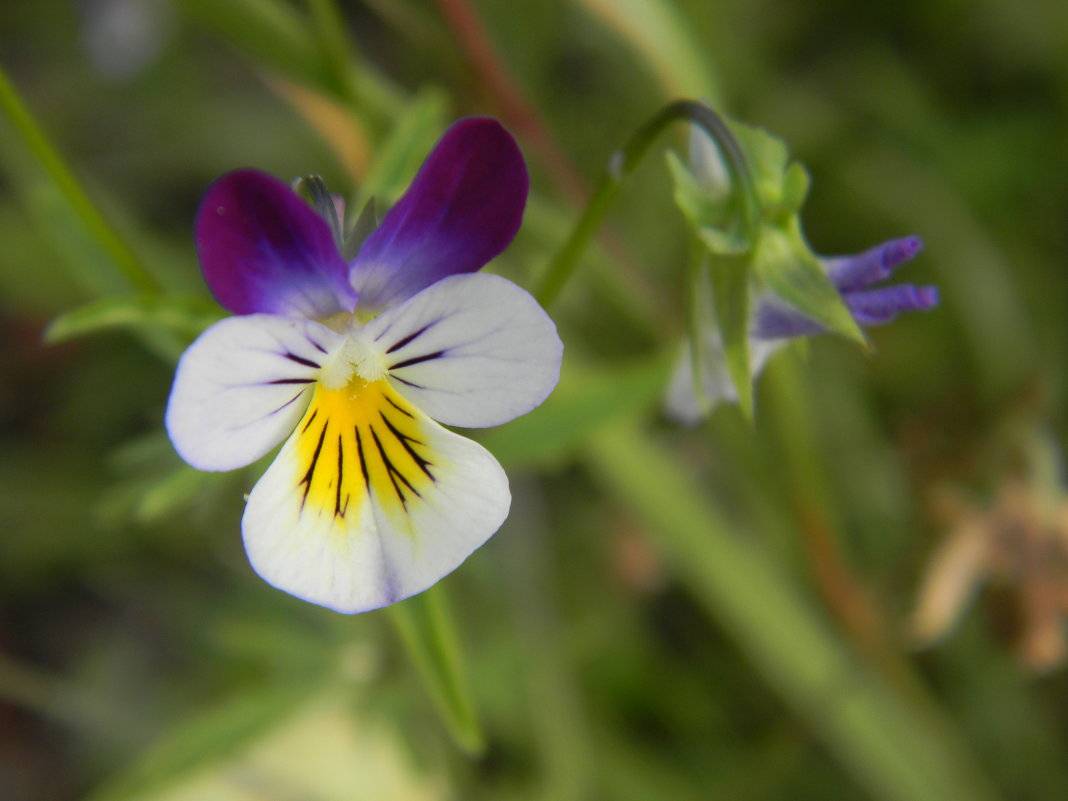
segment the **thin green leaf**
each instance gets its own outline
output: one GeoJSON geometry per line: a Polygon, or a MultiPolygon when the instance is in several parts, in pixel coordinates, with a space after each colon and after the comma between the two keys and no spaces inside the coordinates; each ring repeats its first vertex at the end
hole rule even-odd
{"type": "Polygon", "coordinates": [[[363,204],[373,196],[392,204],[405,189],[444,128],[446,103],[445,95],[439,90],[431,88],[420,91],[408,104],[396,119],[390,132],[381,145],[376,156],[360,189],[360,200],[363,204]]]}
{"type": "Polygon", "coordinates": [[[603,430],[590,440],[588,455],[591,473],[621,504],[637,512],[669,564],[706,610],[723,624],[767,680],[797,712],[874,798],[890,801],[977,801],[995,797],[982,771],[946,722],[915,710],[908,699],[895,696],[882,681],[852,658],[810,606],[810,602],[781,569],[747,537],[731,530],[688,470],[634,426],[618,426],[603,430]]]}
{"type": "Polygon", "coordinates": [[[188,18],[219,35],[256,61],[288,78],[335,95],[337,88],[332,79],[333,75],[305,16],[299,13],[290,5],[279,0],[177,0],[176,5],[188,18]]]}
{"type": "Polygon", "coordinates": [[[616,31],[642,55],[653,71],[667,96],[700,98],[706,102],[717,103],[720,94],[710,59],[705,57],[705,51],[693,35],[693,26],[670,0],[581,0],[582,4],[593,14],[616,31]]]}
{"type": "Polygon", "coordinates": [[[356,85],[354,79],[356,72],[356,62],[353,44],[347,32],[343,17],[334,0],[306,0],[309,8],[313,34],[316,39],[324,62],[336,87],[337,92],[341,97],[349,96],[352,100],[356,100],[356,85]]]}
{"type": "Polygon", "coordinates": [[[480,754],[485,746],[484,738],[479,724],[469,683],[462,662],[460,641],[449,610],[445,589],[440,584],[418,595],[388,608],[388,613],[409,655],[449,732],[459,747],[469,754],[480,754]]]}
{"type": "Polygon", "coordinates": [[[154,330],[174,335],[185,344],[223,316],[222,311],[208,301],[198,298],[150,295],[111,297],[96,301],[64,314],[53,321],[46,330],[44,337],[46,342],[56,343],[107,330],[122,329],[154,330]]]}
{"type": "Polygon", "coordinates": [[[135,290],[149,292],[158,290],[158,282],[145,268],[138,257],[106,219],[89,197],[29,110],[4,71],[0,67],[0,111],[17,134],[25,148],[43,171],[87,234],[109,258],[112,268],[135,290]]]}
{"type": "Polygon", "coordinates": [[[609,369],[593,370],[577,366],[572,355],[557,388],[544,404],[532,412],[506,425],[483,433],[478,438],[501,462],[510,467],[552,465],[570,458],[601,427],[623,419],[645,413],[661,399],[666,387],[671,363],[668,354],[657,354],[642,360],[609,369]]]}

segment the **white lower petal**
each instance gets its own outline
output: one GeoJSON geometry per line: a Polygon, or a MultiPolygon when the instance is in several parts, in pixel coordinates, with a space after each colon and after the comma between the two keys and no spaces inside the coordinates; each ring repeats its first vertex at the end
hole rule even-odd
{"type": "Polygon", "coordinates": [[[446,430],[406,402],[384,381],[367,384],[356,379],[350,387],[338,390],[318,388],[308,410],[270,468],[251,492],[242,523],[245,547],[254,570],[269,583],[300,598],[347,614],[375,609],[424,591],[457,567],[501,526],[511,505],[507,479],[498,462],[480,445],[446,430]]]}
{"type": "Polygon", "coordinates": [[[179,361],[166,412],[166,427],[176,450],[190,464],[202,470],[231,470],[248,464],[264,455],[290,433],[307,405],[309,388],[313,385],[325,354],[335,346],[339,335],[315,322],[261,314],[226,318],[207,329],[186,351],[179,361]]]}
{"type": "Polygon", "coordinates": [[[546,398],[558,381],[563,347],[553,322],[530,294],[504,278],[488,274],[467,274],[445,278],[370,322],[365,333],[385,352],[389,380],[398,391],[433,418],[450,426],[481,427],[501,424],[532,410],[546,398]]]}

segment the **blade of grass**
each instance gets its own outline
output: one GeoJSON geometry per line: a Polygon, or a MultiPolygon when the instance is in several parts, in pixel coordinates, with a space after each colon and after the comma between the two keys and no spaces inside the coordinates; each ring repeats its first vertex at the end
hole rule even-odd
{"type": "Polygon", "coordinates": [[[947,725],[934,721],[893,694],[878,677],[857,664],[777,564],[732,529],[704,499],[706,494],[665,450],[633,427],[613,427],[593,436],[586,456],[595,476],[620,503],[634,510],[653,535],[669,563],[702,605],[726,627],[763,675],[875,798],[891,801],[947,801],[991,799],[996,796],[976,763],[947,725]]]}
{"type": "Polygon", "coordinates": [[[135,253],[108,222],[86,193],[19,95],[5,71],[0,66],[0,110],[33,158],[43,170],[88,232],[110,258],[116,269],[131,287],[141,292],[154,292],[159,290],[158,282],[145,268],[135,253]]]}

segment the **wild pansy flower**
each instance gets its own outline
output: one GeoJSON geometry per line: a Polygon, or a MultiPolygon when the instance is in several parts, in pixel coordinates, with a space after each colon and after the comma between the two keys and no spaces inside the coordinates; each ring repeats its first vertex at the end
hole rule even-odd
{"type": "Polygon", "coordinates": [[[180,456],[198,469],[220,471],[244,467],[285,442],[248,497],[242,521],[243,541],[253,569],[271,585],[312,602],[349,614],[374,609],[421,592],[453,570],[499,528],[510,511],[507,476],[488,450],[442,426],[481,427],[498,425],[532,410],[548,396],[558,379],[563,347],[552,321],[529,294],[503,277],[476,272],[509,244],[520,227],[529,181],[520,151],[511,136],[493,119],[469,118],[452,125],[429,156],[405,194],[366,239],[350,264],[343,259],[327,223],[285,183],[253,169],[227,174],[209,188],[196,217],[196,244],[205,280],[218,301],[235,315],[208,328],[181,357],[166,413],[167,430],[180,456]]]}
{"type": "Polygon", "coordinates": [[[889,323],[904,312],[931,310],[939,301],[936,287],[908,284],[882,285],[900,265],[913,259],[923,247],[920,238],[913,236],[887,241],[858,254],[825,258],[813,254],[802,236],[798,214],[808,187],[807,173],[798,164],[789,164],[783,144],[765,132],[735,124],[742,148],[750,161],[757,198],[762,207],[757,230],[745,236],[729,175],[717,146],[696,127],[691,131],[689,169],[675,159],[669,161],[676,180],[676,199],[708,252],[691,287],[697,317],[696,336],[701,338],[697,380],[691,342],[684,343],[666,395],[664,408],[670,417],[685,424],[696,424],[720,402],[738,402],[739,394],[729,367],[729,361],[716,312],[710,269],[744,270],[749,289],[746,308],[749,374],[754,380],[776,351],[793,339],[828,332],[828,326],[779,297],[768,285],[771,277],[778,279],[793,273],[782,285],[793,289],[801,285],[813,286],[812,275],[793,269],[791,262],[806,262],[818,281],[829,286],[831,303],[840,305],[860,330],[889,323]],[[727,262],[710,266],[709,261],[722,256],[727,262]]]}
{"type": "MultiPolygon", "coordinates": [[[[859,254],[820,259],[825,270],[858,324],[864,329],[889,323],[902,313],[932,309],[939,301],[936,287],[907,284],[879,286],[899,266],[915,257],[922,248],[921,239],[913,236],[888,241],[859,254]]],[[[727,368],[719,331],[711,307],[711,287],[702,292],[707,300],[707,310],[703,313],[700,393],[695,386],[689,342],[683,343],[665,400],[665,408],[671,419],[690,425],[696,424],[720,402],[737,402],[738,394],[727,368]]],[[[750,368],[755,379],[772,355],[793,339],[825,333],[823,326],[780,300],[769,291],[757,295],[750,319],[750,368]]]]}

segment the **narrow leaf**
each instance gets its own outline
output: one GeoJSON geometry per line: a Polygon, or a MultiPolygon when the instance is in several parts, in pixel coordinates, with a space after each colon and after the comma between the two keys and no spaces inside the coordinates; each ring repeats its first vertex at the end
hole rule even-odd
{"type": "Polygon", "coordinates": [[[110,266],[133,289],[146,292],[154,291],[159,287],[155,277],[148,273],[135,253],[111,225],[90,198],[35,119],[4,71],[0,67],[0,115],[5,118],[17,134],[23,146],[40,168],[79,224],[110,261],[110,266]]]}
{"type": "Polygon", "coordinates": [[[723,625],[767,681],[826,744],[830,751],[874,798],[886,801],[977,801],[996,797],[981,769],[948,724],[926,709],[918,710],[914,699],[896,696],[883,681],[853,658],[814,610],[808,598],[746,532],[734,532],[707,499],[707,492],[695,481],[691,472],[633,425],[607,428],[591,439],[588,457],[591,473],[619,503],[637,513],[670,566],[702,606],[723,625]]]}
{"type": "Polygon", "coordinates": [[[330,65],[326,60],[310,27],[308,20],[290,5],[280,0],[177,0],[177,6],[186,17],[219,35],[259,63],[288,78],[333,94],[336,90],[330,65]]]}
{"type": "Polygon", "coordinates": [[[45,342],[56,343],[97,332],[116,329],[149,329],[172,334],[185,341],[190,340],[223,316],[220,309],[204,299],[153,295],[111,297],[96,301],[64,314],[53,321],[45,331],[45,342]]]}
{"type": "Polygon", "coordinates": [[[582,5],[607,25],[615,30],[641,54],[650,67],[667,96],[698,98],[706,102],[716,103],[720,93],[716,82],[711,59],[706,57],[705,50],[694,36],[694,28],[671,0],[582,0],[582,5]]]}
{"type": "Polygon", "coordinates": [[[664,394],[672,362],[671,355],[664,353],[608,369],[594,370],[577,365],[575,356],[570,355],[559,385],[547,401],[532,412],[506,425],[480,434],[477,439],[508,467],[541,466],[558,463],[572,456],[603,426],[642,414],[658,403],[664,394]]]}
{"type": "Polygon", "coordinates": [[[397,199],[409,183],[428,152],[441,134],[445,124],[446,98],[440,91],[435,89],[424,89],[413,98],[396,119],[391,130],[381,145],[360,189],[361,202],[365,202],[372,196],[380,198],[391,205],[397,199]]]}

